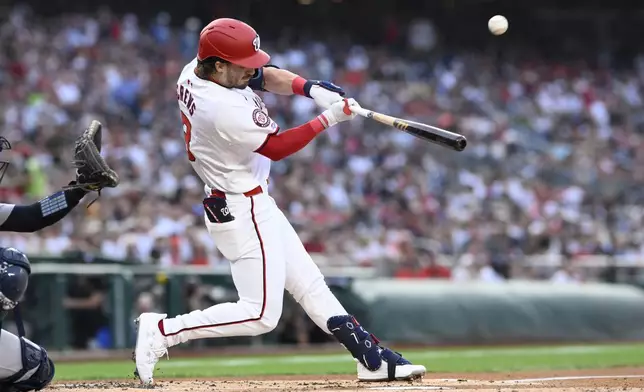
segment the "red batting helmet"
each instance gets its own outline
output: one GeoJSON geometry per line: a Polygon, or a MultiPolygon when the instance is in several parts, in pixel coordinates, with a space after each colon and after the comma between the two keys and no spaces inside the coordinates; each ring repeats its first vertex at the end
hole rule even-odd
{"type": "Polygon", "coordinates": [[[197,56],[198,60],[204,60],[210,57],[217,57],[243,67],[250,68],[259,68],[267,64],[271,57],[267,53],[260,49],[260,40],[259,36],[253,28],[244,22],[235,19],[227,18],[221,18],[215,20],[210,23],[201,31],[200,35],[198,52],[197,56]]]}

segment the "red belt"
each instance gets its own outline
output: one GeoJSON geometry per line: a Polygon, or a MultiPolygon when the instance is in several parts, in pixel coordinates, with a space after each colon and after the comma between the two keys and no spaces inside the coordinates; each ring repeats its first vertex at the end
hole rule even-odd
{"type": "MultiPolygon", "coordinates": [[[[244,196],[249,197],[257,195],[263,193],[263,190],[261,186],[257,186],[257,187],[247,192],[243,193],[244,196]]],[[[219,190],[215,189],[211,189],[211,196],[212,196],[220,198],[226,198],[226,194],[223,192],[219,190]]]]}

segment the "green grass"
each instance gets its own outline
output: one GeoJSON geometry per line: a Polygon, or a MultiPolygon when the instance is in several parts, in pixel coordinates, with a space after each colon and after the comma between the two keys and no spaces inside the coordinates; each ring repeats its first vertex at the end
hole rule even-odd
{"type": "MultiPolygon", "coordinates": [[[[453,349],[434,349],[418,351],[404,350],[405,357],[415,363],[423,364],[432,372],[501,372],[527,370],[545,370],[618,367],[619,366],[644,366],[644,344],[631,344],[627,345],[607,345],[516,347],[469,349],[465,348],[453,349]]],[[[189,358],[162,359],[157,366],[156,377],[203,377],[271,375],[340,374],[354,374],[356,365],[348,353],[340,352],[335,354],[307,355],[245,356],[189,358]]],[[[132,377],[134,366],[132,360],[117,362],[57,363],[56,380],[126,379],[132,377]]]]}

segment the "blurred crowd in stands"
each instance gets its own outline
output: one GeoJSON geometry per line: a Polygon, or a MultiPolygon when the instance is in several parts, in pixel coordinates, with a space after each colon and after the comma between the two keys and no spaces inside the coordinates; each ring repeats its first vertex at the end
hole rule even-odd
{"type": "MultiPolygon", "coordinates": [[[[434,51],[436,32],[428,20],[420,20],[391,30],[405,50],[386,45],[370,47],[324,40],[294,44],[288,39],[261,42],[275,64],[309,78],[331,80],[342,87],[364,107],[458,131],[468,137],[468,149],[458,154],[359,118],[328,130],[297,155],[273,164],[269,191],[290,219],[310,252],[325,255],[331,262],[346,254],[355,265],[369,266],[386,259],[394,275],[493,280],[502,279],[509,263],[529,254],[564,254],[571,258],[587,254],[624,255],[638,261],[644,254],[644,188],[635,185],[644,181],[643,59],[635,59],[626,72],[595,70],[582,61],[573,64],[547,63],[535,57],[500,60],[492,54],[434,51]],[[435,263],[440,254],[455,256],[455,269],[435,263]]],[[[0,25],[0,100],[1,132],[14,146],[1,156],[12,164],[0,187],[0,201],[28,204],[56,190],[74,178],[70,162],[74,139],[93,118],[104,123],[103,154],[121,177],[120,187],[106,190],[90,208],[79,207],[66,220],[37,234],[3,234],[0,242],[39,255],[93,254],[145,263],[214,265],[225,262],[203,225],[202,207],[203,187],[187,162],[174,86],[181,68],[195,56],[199,31],[209,20],[189,19],[178,29],[171,28],[169,14],[160,13],[153,23],[140,23],[135,15],[116,16],[103,9],[92,15],[69,15],[38,21],[28,12],[17,8],[0,25]]],[[[271,115],[283,129],[306,122],[321,111],[310,98],[262,94],[271,115]]]]}

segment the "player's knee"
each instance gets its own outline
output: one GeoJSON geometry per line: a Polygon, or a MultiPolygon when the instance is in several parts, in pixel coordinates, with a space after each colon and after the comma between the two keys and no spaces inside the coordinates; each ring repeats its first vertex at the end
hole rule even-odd
{"type": "Polygon", "coordinates": [[[257,332],[256,335],[260,335],[268,333],[272,331],[276,328],[279,321],[279,318],[275,318],[263,317],[258,321],[258,326],[256,329],[257,332]]]}
{"type": "Polygon", "coordinates": [[[271,306],[266,308],[259,321],[261,331],[261,335],[262,334],[268,333],[274,330],[277,326],[281,317],[282,311],[282,305],[280,302],[279,305],[271,306]]]}
{"type": "Polygon", "coordinates": [[[279,322],[282,311],[282,303],[270,303],[264,307],[260,305],[256,305],[248,303],[242,303],[248,310],[249,314],[253,316],[254,323],[251,332],[251,336],[256,336],[268,333],[274,330],[279,322]]]}
{"type": "Polygon", "coordinates": [[[49,358],[45,349],[24,338],[21,338],[21,343],[23,362],[23,368],[11,377],[0,382],[0,390],[5,391],[25,392],[32,391],[38,391],[48,386],[54,378],[55,372],[54,362],[49,358]]]}

